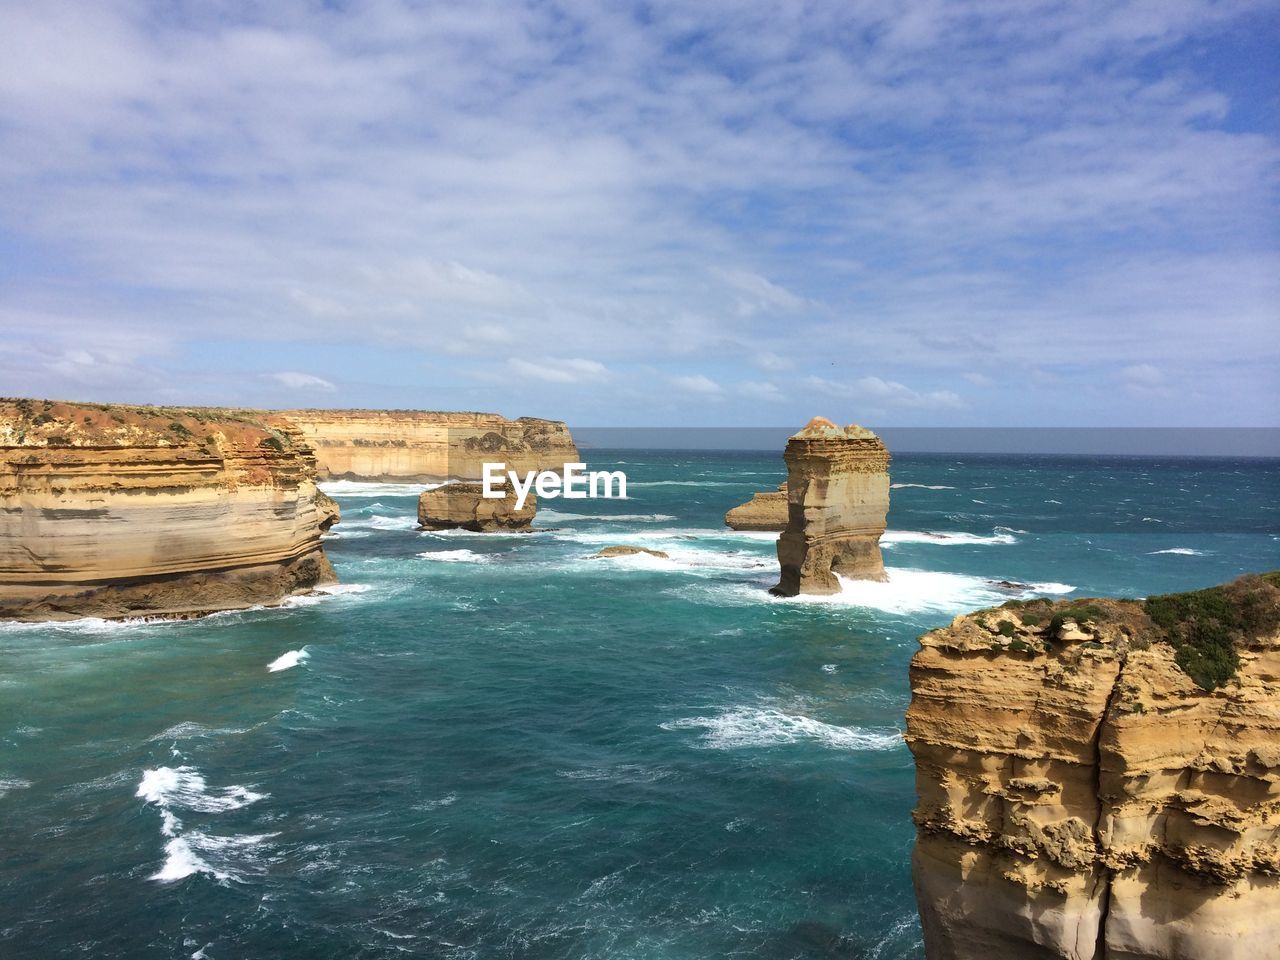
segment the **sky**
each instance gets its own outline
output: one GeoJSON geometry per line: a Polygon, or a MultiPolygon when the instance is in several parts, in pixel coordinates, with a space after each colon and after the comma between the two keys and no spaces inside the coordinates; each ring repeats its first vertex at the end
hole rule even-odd
{"type": "Polygon", "coordinates": [[[798,426],[814,414],[884,426],[1280,426],[1280,3],[1251,0],[1017,0],[566,2],[161,2],[0,0],[0,394],[162,404],[478,409],[600,426],[798,426]]]}

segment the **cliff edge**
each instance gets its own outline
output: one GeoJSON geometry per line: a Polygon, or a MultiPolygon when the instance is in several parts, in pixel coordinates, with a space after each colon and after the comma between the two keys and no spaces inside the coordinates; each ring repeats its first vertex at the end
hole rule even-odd
{"type": "Polygon", "coordinates": [[[915,758],[918,799],[913,872],[929,960],[977,960],[988,957],[1197,960],[1277,956],[1280,942],[1280,574],[1272,573],[1207,590],[1139,600],[1018,601],[956,619],[950,626],[925,635],[912,663],[906,739],[915,758]]]}
{"type": "Polygon", "coordinates": [[[502,462],[523,474],[530,470],[563,470],[564,463],[577,462],[580,456],[564,422],[532,418],[507,419],[496,414],[422,411],[374,410],[292,410],[279,413],[295,425],[315,452],[320,479],[384,482],[438,482],[448,479],[480,480],[484,462],[502,462]]]}
{"type": "Polygon", "coordinates": [[[0,399],[0,619],[44,620],[80,617],[183,616],[271,603],[337,579],[321,545],[322,527],[334,514],[317,506],[314,456],[296,428],[282,419],[247,411],[81,404],[21,399],[0,399]]]}

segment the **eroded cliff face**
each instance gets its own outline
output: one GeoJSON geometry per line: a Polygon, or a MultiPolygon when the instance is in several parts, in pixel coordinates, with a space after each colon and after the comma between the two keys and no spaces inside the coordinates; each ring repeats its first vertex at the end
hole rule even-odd
{"type": "Polygon", "coordinates": [[[285,421],[248,412],[99,405],[0,399],[0,619],[40,620],[76,617],[181,616],[269,603],[336,579],[320,543],[323,514],[317,509],[314,458],[296,429],[285,421]]]}
{"type": "Polygon", "coordinates": [[[884,580],[885,576],[879,541],[885,529],[889,500],[889,453],[875,433],[856,425],[841,428],[825,418],[815,417],[804,429],[790,438],[783,456],[788,468],[788,523],[777,543],[781,577],[773,592],[780,595],[839,593],[838,575],[853,579],[884,580]]]}
{"type": "Polygon", "coordinates": [[[422,493],[419,498],[418,517],[421,528],[426,530],[463,529],[478,532],[528,532],[536,515],[537,497],[532,493],[527,494],[524,504],[517,509],[517,495],[510,485],[503,486],[504,496],[500,498],[484,498],[482,483],[450,483],[422,493]]]}
{"type": "Polygon", "coordinates": [[[787,485],[784,481],[773,491],[754,493],[749,501],[727,511],[725,515],[725,524],[732,529],[741,531],[780,532],[786,529],[789,511],[787,491],[787,485]]]}
{"type": "Polygon", "coordinates": [[[509,420],[495,414],[418,411],[346,410],[296,410],[281,412],[297,427],[315,451],[320,478],[386,482],[436,482],[447,479],[481,479],[483,462],[502,462],[522,473],[532,470],[562,470],[565,463],[578,462],[578,452],[564,422],[527,418],[509,420]]]}
{"type": "Polygon", "coordinates": [[[958,618],[948,627],[925,635],[911,666],[912,703],[907,715],[907,739],[916,761],[918,797],[913,873],[930,960],[983,960],[990,957],[1200,960],[1280,956],[1280,590],[1274,573],[1187,597],[1189,632],[1152,621],[1152,602],[1098,600],[1017,604],[958,618]],[[1233,677],[1204,667],[1203,655],[1216,662],[1221,648],[1195,646],[1228,635],[1237,667],[1233,677]],[[1226,629],[1214,625],[1232,608],[1240,614],[1226,629]]]}

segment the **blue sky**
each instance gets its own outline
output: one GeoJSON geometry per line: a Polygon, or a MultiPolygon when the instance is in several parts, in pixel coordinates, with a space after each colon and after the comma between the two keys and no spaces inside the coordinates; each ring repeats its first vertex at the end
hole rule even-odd
{"type": "Polygon", "coordinates": [[[974,0],[898,2],[462,3],[0,2],[0,393],[138,402],[475,409],[559,417],[585,425],[789,425],[816,414],[882,425],[1280,425],[1280,219],[1276,206],[1280,167],[1280,4],[1263,2],[974,0]]]}

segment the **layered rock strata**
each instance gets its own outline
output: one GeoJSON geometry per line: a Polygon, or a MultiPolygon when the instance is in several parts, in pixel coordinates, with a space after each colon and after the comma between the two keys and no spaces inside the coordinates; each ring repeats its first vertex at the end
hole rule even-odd
{"type": "Polygon", "coordinates": [[[562,470],[565,463],[577,462],[580,457],[564,422],[530,418],[510,420],[494,414],[414,411],[346,410],[293,410],[282,414],[296,425],[316,453],[320,479],[386,482],[437,482],[447,479],[481,479],[484,462],[501,462],[523,474],[530,470],[562,470]]]}
{"type": "Polygon", "coordinates": [[[484,498],[482,484],[476,483],[454,482],[424,492],[419,496],[418,517],[420,527],[425,530],[462,529],[478,532],[528,532],[536,515],[536,495],[529,493],[523,505],[517,509],[517,495],[510,485],[503,486],[503,498],[484,498]]]}
{"type": "Polygon", "coordinates": [[[322,491],[316,490],[316,504],[320,517],[320,531],[326,533],[335,525],[341,522],[341,511],[338,503],[322,491]]]}
{"type": "Polygon", "coordinates": [[[757,492],[745,503],[731,509],[725,515],[725,524],[732,529],[740,531],[780,532],[786,529],[789,514],[787,491],[787,485],[785,481],[778,486],[776,491],[757,492]]]}
{"type": "Polygon", "coordinates": [[[994,957],[1088,960],[1209,960],[1280,956],[1280,588],[1280,575],[1270,574],[1202,592],[1146,601],[1017,602],[965,617],[924,636],[910,668],[912,695],[905,736],[916,761],[918,798],[913,873],[929,960],[983,960],[994,957]],[[1170,607],[1183,610],[1179,624],[1167,617],[1170,607]]]}
{"type": "Polygon", "coordinates": [[[782,578],[772,592],[782,595],[839,593],[840,587],[836,574],[851,579],[885,580],[879,541],[885,529],[889,502],[889,453],[875,433],[856,425],[841,428],[825,418],[815,417],[804,429],[790,438],[783,456],[787,466],[788,521],[777,546],[782,578]]]}
{"type": "Polygon", "coordinates": [[[336,579],[320,543],[323,516],[317,505],[314,457],[296,429],[287,422],[249,412],[100,405],[0,399],[0,619],[43,620],[79,617],[182,616],[270,603],[336,579]]]}

